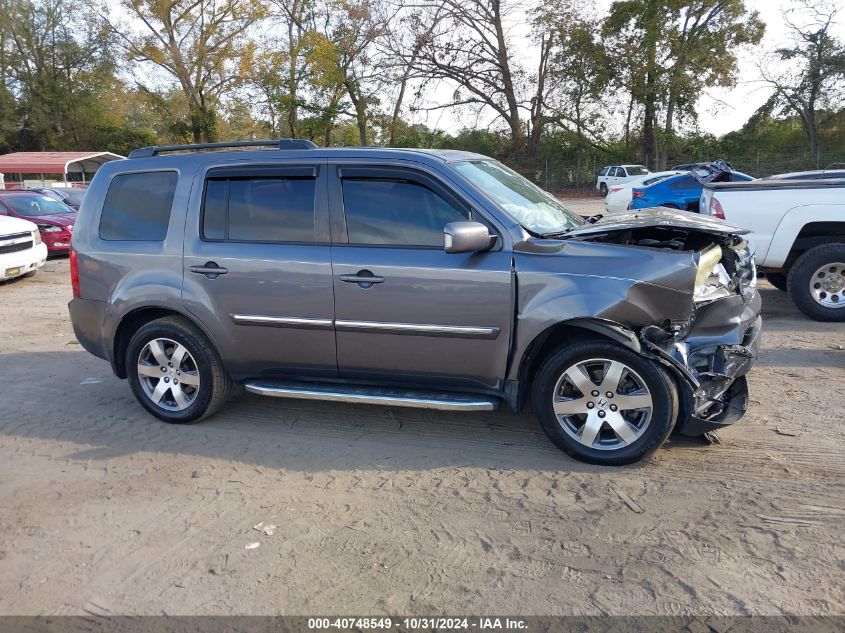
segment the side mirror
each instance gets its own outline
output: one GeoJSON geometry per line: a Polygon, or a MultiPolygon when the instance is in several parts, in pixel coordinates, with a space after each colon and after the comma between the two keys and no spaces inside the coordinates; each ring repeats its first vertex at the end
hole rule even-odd
{"type": "Polygon", "coordinates": [[[478,222],[465,221],[467,222],[451,222],[444,227],[444,249],[446,253],[453,254],[458,253],[477,252],[489,249],[495,242],[495,236],[490,235],[487,226],[478,222]]]}

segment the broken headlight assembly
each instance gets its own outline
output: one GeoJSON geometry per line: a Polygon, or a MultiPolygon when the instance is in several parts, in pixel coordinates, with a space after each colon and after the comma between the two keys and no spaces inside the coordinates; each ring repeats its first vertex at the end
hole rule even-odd
{"type": "Polygon", "coordinates": [[[698,254],[696,264],[697,268],[694,292],[694,302],[703,303],[730,296],[739,291],[746,299],[750,298],[756,287],[756,268],[753,257],[747,247],[740,251],[733,251],[727,261],[723,258],[722,247],[714,245],[698,254]],[[734,270],[730,273],[726,265],[734,270]]]}
{"type": "Polygon", "coordinates": [[[706,302],[729,296],[731,292],[729,287],[731,280],[724,266],[721,262],[722,252],[720,246],[712,246],[698,254],[696,265],[697,269],[695,280],[694,297],[695,302],[706,302]]]}

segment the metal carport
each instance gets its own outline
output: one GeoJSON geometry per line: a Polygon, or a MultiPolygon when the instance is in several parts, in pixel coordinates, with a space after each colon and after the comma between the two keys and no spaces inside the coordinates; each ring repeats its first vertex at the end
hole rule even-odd
{"type": "MultiPolygon", "coordinates": [[[[86,183],[102,164],[114,160],[124,159],[125,157],[109,152],[16,152],[0,156],[0,173],[17,176],[16,180],[21,184],[24,180],[24,176],[31,176],[44,180],[45,175],[61,176],[61,180],[67,184],[73,182],[86,183]]],[[[7,185],[16,183],[7,180],[7,185]]]]}

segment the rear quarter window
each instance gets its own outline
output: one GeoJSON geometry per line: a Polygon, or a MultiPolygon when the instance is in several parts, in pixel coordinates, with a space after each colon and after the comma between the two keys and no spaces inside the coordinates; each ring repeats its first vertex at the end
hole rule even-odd
{"type": "Polygon", "coordinates": [[[178,173],[174,171],[154,171],[118,175],[112,178],[103,206],[100,220],[99,231],[101,239],[113,241],[163,241],[166,236],[178,178],[178,173]]]}
{"type": "Polygon", "coordinates": [[[670,189],[690,189],[694,187],[697,182],[693,177],[689,176],[684,176],[670,183],[670,189]]]}

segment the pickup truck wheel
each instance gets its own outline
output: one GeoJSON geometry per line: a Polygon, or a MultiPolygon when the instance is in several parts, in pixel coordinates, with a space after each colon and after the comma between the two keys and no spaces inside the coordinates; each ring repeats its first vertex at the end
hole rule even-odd
{"type": "Polygon", "coordinates": [[[608,188],[606,183],[602,182],[601,184],[600,182],[600,192],[602,196],[602,197],[606,197],[608,193],[608,188]]]}
{"type": "Polygon", "coordinates": [[[790,270],[788,278],[788,293],[800,311],[812,319],[819,321],[845,322],[845,243],[832,243],[815,247],[802,254],[794,263],[790,270]]]}
{"type": "Polygon", "coordinates": [[[135,397],[146,410],[163,421],[176,424],[194,423],[215,413],[227,400],[231,382],[223,367],[218,355],[201,331],[185,319],[178,317],[164,317],[142,326],[132,337],[127,348],[126,363],[128,378],[135,397]]]}
{"type": "Polygon", "coordinates": [[[787,291],[787,275],[783,273],[766,273],[765,277],[769,282],[772,286],[779,290],[783,291],[787,291]]]}
{"type": "Polygon", "coordinates": [[[616,344],[597,341],[586,342],[560,348],[546,359],[535,377],[533,395],[534,409],[544,431],[554,444],[574,458],[591,463],[605,465],[622,465],[636,462],[657,449],[670,434],[677,419],[678,403],[669,378],[659,366],[646,358],[616,344]]]}

